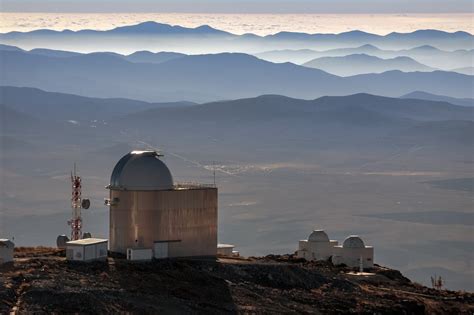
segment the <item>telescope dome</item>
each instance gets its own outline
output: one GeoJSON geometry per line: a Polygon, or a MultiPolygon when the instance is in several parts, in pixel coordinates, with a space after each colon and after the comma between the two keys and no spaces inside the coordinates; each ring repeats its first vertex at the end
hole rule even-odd
{"type": "Polygon", "coordinates": [[[173,188],[173,179],[170,171],[164,162],[159,159],[160,155],[155,151],[132,151],[121,158],[114,168],[111,176],[109,189],[130,190],[168,190],[173,188]]]}
{"type": "Polygon", "coordinates": [[[343,245],[344,248],[365,248],[365,245],[363,241],[359,236],[355,235],[351,235],[344,240],[343,245]]]}
{"type": "Polygon", "coordinates": [[[325,231],[323,230],[314,230],[310,235],[308,238],[308,241],[313,242],[329,242],[329,238],[325,231]]]}

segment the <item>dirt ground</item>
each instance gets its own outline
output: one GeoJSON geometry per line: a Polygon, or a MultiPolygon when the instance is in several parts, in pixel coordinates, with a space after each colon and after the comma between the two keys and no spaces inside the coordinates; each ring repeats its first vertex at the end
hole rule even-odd
{"type": "Polygon", "coordinates": [[[281,256],[251,257],[247,259],[177,259],[161,260],[145,263],[132,263],[120,258],[109,257],[106,262],[74,263],[65,260],[63,252],[50,248],[18,248],[15,263],[0,266],[0,314],[19,313],[95,314],[128,313],[146,314],[150,313],[233,314],[398,314],[472,314],[474,310],[474,294],[469,293],[430,289],[411,282],[397,271],[377,266],[371,271],[372,275],[352,276],[349,269],[335,266],[326,262],[306,262],[287,255],[281,256]]]}

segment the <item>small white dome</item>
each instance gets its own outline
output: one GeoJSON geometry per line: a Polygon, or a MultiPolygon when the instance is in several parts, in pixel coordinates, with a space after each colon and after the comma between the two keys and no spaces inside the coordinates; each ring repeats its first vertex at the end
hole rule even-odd
{"type": "Polygon", "coordinates": [[[310,235],[308,238],[308,241],[313,242],[329,242],[329,238],[325,231],[323,230],[314,230],[310,235]]]}
{"type": "Polygon", "coordinates": [[[365,248],[365,245],[363,241],[359,236],[355,235],[351,235],[345,239],[343,243],[343,247],[346,248],[365,248]]]}
{"type": "Polygon", "coordinates": [[[173,181],[172,176],[168,168],[159,158],[160,155],[154,151],[132,151],[120,159],[116,165],[111,175],[110,186],[111,189],[142,190],[168,190],[173,188],[173,181]]]}

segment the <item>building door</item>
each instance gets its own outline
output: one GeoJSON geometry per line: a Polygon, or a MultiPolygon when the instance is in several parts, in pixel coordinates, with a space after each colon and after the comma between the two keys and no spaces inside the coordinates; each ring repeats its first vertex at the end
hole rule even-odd
{"type": "Polygon", "coordinates": [[[158,242],[154,243],[154,258],[159,259],[168,257],[168,242],[158,242]]]}

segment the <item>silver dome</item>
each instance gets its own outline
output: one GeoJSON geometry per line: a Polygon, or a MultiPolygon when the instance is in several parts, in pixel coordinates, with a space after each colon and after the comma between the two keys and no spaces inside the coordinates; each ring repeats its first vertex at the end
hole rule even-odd
{"type": "Polygon", "coordinates": [[[343,245],[344,248],[365,248],[365,245],[363,241],[359,236],[355,235],[351,235],[344,240],[343,245]]]}
{"type": "Polygon", "coordinates": [[[173,180],[169,169],[159,158],[160,155],[155,151],[132,151],[121,158],[114,168],[111,176],[109,189],[139,190],[168,190],[173,188],[173,180]]]}
{"type": "Polygon", "coordinates": [[[329,242],[329,238],[325,231],[323,230],[314,230],[310,235],[308,238],[308,241],[313,242],[329,242]]]}

